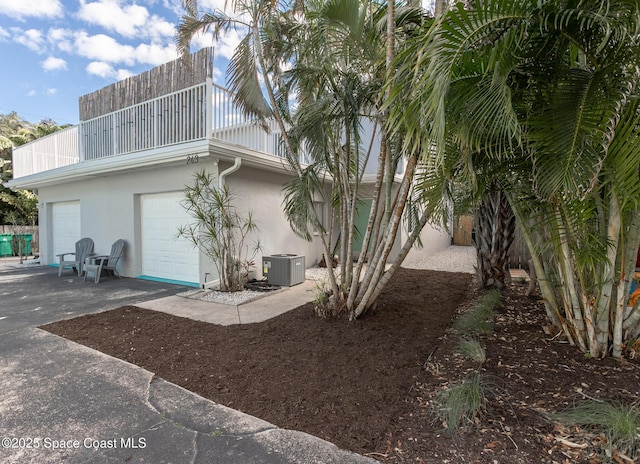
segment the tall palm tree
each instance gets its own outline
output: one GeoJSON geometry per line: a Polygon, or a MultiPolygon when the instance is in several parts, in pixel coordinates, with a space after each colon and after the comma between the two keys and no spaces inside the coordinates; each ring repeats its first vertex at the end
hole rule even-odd
{"type": "Polygon", "coordinates": [[[636,0],[568,1],[497,0],[490,2],[476,2],[475,8],[450,10],[414,41],[401,59],[391,118],[406,126],[411,143],[433,144],[437,166],[457,166],[459,171],[473,173],[468,176],[472,183],[490,185],[492,172],[497,172],[531,252],[550,319],[561,326],[570,341],[593,356],[620,355],[624,341],[640,333],[638,308],[628,308],[628,291],[640,235],[639,205],[640,193],[640,142],[637,86],[639,63],[640,6],[636,0]],[[491,165],[493,170],[476,168],[491,165]]]}
{"type": "MultiPolygon", "coordinates": [[[[432,212],[421,210],[410,238],[390,268],[386,266],[408,204],[418,156],[413,153],[407,160],[407,168],[400,183],[394,184],[396,171],[401,158],[399,138],[386,133],[386,112],[380,109],[385,93],[384,81],[389,77],[396,47],[402,44],[402,38],[415,29],[424,19],[420,8],[389,9],[378,2],[360,2],[356,0],[316,0],[282,10],[260,2],[236,3],[251,19],[247,38],[242,41],[231,61],[228,77],[237,102],[246,112],[258,117],[274,117],[279,124],[293,179],[286,189],[284,207],[293,229],[302,236],[310,238],[312,229],[319,230],[326,256],[332,256],[333,243],[330,227],[325,228],[312,205],[315,198],[323,197],[336,208],[339,253],[342,269],[339,278],[330,270],[331,311],[345,310],[353,320],[368,309],[395,271],[417,237],[432,212]],[[367,228],[363,233],[362,252],[357,263],[353,263],[353,240],[356,233],[355,218],[362,197],[361,186],[366,167],[373,151],[378,152],[378,167],[367,228]],[[309,166],[301,165],[299,156],[302,146],[309,152],[309,166]],[[329,195],[322,180],[326,176],[332,180],[329,195]]],[[[188,11],[179,28],[178,42],[185,51],[193,34],[204,29],[229,27],[233,21],[221,14],[197,15],[197,4],[191,0],[188,11]]]]}

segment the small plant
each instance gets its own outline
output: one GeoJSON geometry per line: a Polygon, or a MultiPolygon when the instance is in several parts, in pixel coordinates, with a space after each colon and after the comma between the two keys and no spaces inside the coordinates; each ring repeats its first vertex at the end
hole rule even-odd
{"type": "Polygon", "coordinates": [[[493,317],[494,309],[500,305],[501,293],[497,290],[493,290],[488,292],[478,299],[472,310],[459,317],[454,324],[455,330],[461,334],[466,335],[481,335],[490,334],[493,330],[490,320],[493,317]]]}
{"type": "Polygon", "coordinates": [[[456,433],[464,424],[473,424],[474,420],[486,406],[485,385],[480,374],[475,372],[468,377],[438,393],[434,400],[434,411],[438,419],[440,419],[449,433],[456,433]]]}
{"type": "Polygon", "coordinates": [[[484,349],[476,338],[462,338],[458,344],[457,348],[457,352],[474,361],[479,363],[483,363],[486,359],[486,354],[484,349]]]}
{"type": "Polygon", "coordinates": [[[337,300],[328,287],[328,286],[325,280],[320,283],[316,283],[316,288],[314,294],[314,310],[317,316],[326,319],[331,318],[335,318],[346,310],[346,307],[343,300],[337,300]]]}
{"type": "Polygon", "coordinates": [[[606,436],[608,447],[607,457],[611,458],[615,449],[632,459],[640,459],[640,403],[635,402],[630,405],[626,405],[612,401],[603,401],[591,400],[562,412],[554,414],[550,417],[567,425],[575,425],[592,428],[606,436]]]}
{"type": "Polygon", "coordinates": [[[487,313],[486,311],[475,308],[469,312],[464,314],[457,319],[454,324],[454,327],[457,332],[464,335],[486,335],[492,333],[493,329],[490,320],[492,313],[487,313]]]}
{"type": "Polygon", "coordinates": [[[248,212],[246,216],[241,215],[233,205],[234,198],[227,186],[217,187],[215,178],[204,171],[195,174],[194,186],[185,187],[185,200],[181,203],[196,222],[193,224],[181,226],[176,234],[189,240],[212,260],[218,271],[221,291],[233,292],[243,290],[248,280],[249,269],[257,252],[262,248],[257,240],[250,246],[247,242],[250,234],[257,232],[257,225],[253,219],[252,213],[248,212]]]}
{"type": "Polygon", "coordinates": [[[316,280],[314,292],[314,310],[318,316],[322,317],[327,309],[330,293],[327,288],[325,280],[317,281],[316,280]]]}
{"type": "Polygon", "coordinates": [[[476,306],[486,307],[491,312],[501,304],[501,294],[499,290],[495,289],[486,293],[479,298],[476,306]]]}

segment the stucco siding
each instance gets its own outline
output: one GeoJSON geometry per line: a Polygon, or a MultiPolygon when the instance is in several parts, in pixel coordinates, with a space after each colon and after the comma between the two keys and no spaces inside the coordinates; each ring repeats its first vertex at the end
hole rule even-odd
{"type": "MultiPolygon", "coordinates": [[[[240,170],[226,177],[225,183],[236,197],[235,203],[240,211],[251,211],[258,226],[258,236],[261,243],[262,251],[257,254],[255,260],[258,268],[261,267],[262,256],[285,253],[290,254],[304,255],[306,268],[317,264],[322,255],[322,245],[319,237],[315,235],[312,241],[308,242],[294,234],[291,229],[282,208],[282,203],[284,198],[283,185],[290,179],[287,175],[268,172],[241,166],[240,170]]],[[[221,171],[227,166],[220,166],[221,171]]]]}
{"type": "MultiPolygon", "coordinates": [[[[183,191],[186,185],[192,184],[194,175],[198,170],[205,169],[215,175],[230,165],[221,163],[220,167],[209,158],[200,157],[202,161],[194,165],[178,165],[117,173],[39,189],[40,215],[41,260],[46,264],[56,264],[51,247],[51,204],[74,200],[80,202],[81,236],[94,239],[96,254],[108,254],[111,244],[118,238],[126,239],[127,244],[121,270],[124,276],[138,276],[142,273],[140,196],[146,194],[183,191]]],[[[283,193],[282,186],[288,179],[286,175],[262,171],[244,166],[226,178],[226,182],[236,197],[235,204],[240,212],[245,213],[252,210],[259,229],[258,234],[249,241],[259,238],[263,249],[255,256],[256,267],[259,271],[263,254],[290,253],[305,255],[307,267],[316,264],[322,255],[320,242],[317,237],[309,243],[293,234],[282,210],[283,193]]],[[[215,268],[206,256],[200,256],[200,283],[217,279],[215,268]]]]}

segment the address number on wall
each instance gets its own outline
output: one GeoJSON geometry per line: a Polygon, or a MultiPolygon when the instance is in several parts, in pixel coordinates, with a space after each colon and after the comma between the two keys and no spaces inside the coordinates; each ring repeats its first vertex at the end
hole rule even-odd
{"type": "Polygon", "coordinates": [[[197,154],[195,155],[188,155],[186,159],[186,163],[187,165],[192,164],[196,164],[199,162],[199,158],[197,154]]]}

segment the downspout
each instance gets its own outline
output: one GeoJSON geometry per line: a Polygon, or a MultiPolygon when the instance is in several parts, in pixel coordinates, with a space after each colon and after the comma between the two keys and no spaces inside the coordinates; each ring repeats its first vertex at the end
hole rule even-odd
{"type": "Polygon", "coordinates": [[[241,164],[241,159],[240,157],[236,157],[233,165],[229,168],[225,170],[218,175],[218,188],[221,189],[224,184],[224,179],[226,176],[235,172],[240,168],[241,164]]]}
{"type": "MultiPolygon", "coordinates": [[[[218,181],[217,185],[219,191],[224,184],[224,179],[226,176],[235,172],[241,167],[241,157],[236,157],[233,165],[222,172],[218,174],[218,181]]],[[[207,280],[208,273],[205,273],[205,281],[201,286],[203,289],[206,288],[207,280]]],[[[211,283],[216,282],[215,280],[211,283]]]]}

